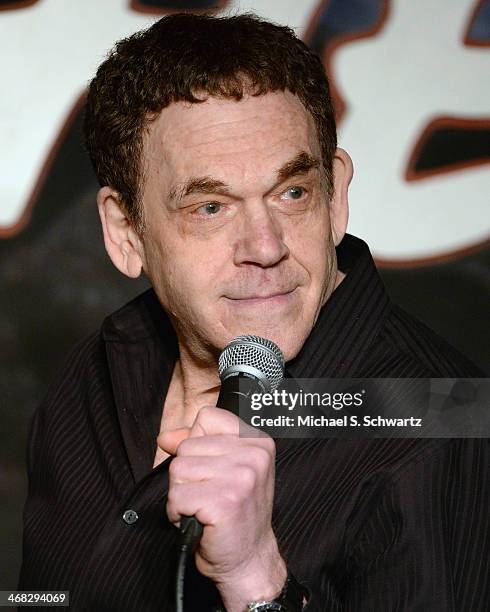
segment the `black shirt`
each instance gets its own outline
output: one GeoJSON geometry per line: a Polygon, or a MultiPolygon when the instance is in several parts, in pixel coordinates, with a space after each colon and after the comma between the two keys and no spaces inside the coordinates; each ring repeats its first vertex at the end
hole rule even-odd
{"type": "MultiPolygon", "coordinates": [[[[73,350],[60,377],[33,418],[28,455],[29,489],[24,518],[24,554],[19,589],[69,590],[72,610],[174,610],[174,578],[176,566],[176,530],[168,521],[165,513],[168,461],[152,469],[162,409],[178,351],[174,330],[151,289],[106,319],[101,329],[73,350]]],[[[455,439],[376,439],[372,440],[278,439],[273,524],[283,557],[298,580],[309,587],[312,595],[308,611],[352,610],[475,611],[488,609],[489,449],[487,440],[455,439]]],[[[480,376],[480,372],[446,342],[390,302],[365,243],[347,235],[338,249],[339,268],[347,274],[321,311],[318,321],[297,357],[287,364],[287,373],[295,377],[431,377],[480,376]]],[[[201,576],[192,576],[188,602],[191,610],[210,611],[215,586],[201,576]]]]}

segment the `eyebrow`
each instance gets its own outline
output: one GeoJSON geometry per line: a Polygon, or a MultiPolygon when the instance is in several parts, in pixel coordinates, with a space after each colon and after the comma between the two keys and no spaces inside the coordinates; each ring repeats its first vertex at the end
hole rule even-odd
{"type": "MultiPolygon", "coordinates": [[[[185,183],[179,186],[174,186],[169,193],[169,200],[180,200],[192,194],[197,193],[213,194],[218,193],[225,195],[230,195],[230,187],[221,181],[208,176],[202,176],[189,178],[185,183]]],[[[286,162],[277,170],[276,175],[278,180],[277,183],[281,183],[294,176],[305,175],[311,170],[320,166],[320,160],[316,157],[309,154],[304,151],[300,151],[296,156],[286,162]]]]}

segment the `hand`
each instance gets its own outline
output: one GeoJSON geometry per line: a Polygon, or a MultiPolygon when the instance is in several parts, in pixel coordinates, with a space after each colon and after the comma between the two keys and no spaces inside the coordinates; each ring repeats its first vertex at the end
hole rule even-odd
{"type": "Polygon", "coordinates": [[[214,407],[204,407],[199,412],[191,428],[184,428],[159,434],[158,444],[163,450],[175,456],[169,466],[169,487],[167,513],[170,521],[179,527],[181,515],[194,515],[204,526],[203,536],[196,552],[196,568],[216,583],[228,611],[244,610],[249,601],[263,599],[271,599],[278,595],[286,580],[287,570],[278,550],[277,542],[271,526],[271,519],[274,489],[275,455],[275,442],[264,433],[247,425],[231,412],[214,407]],[[255,437],[243,437],[248,432],[255,437]]]}

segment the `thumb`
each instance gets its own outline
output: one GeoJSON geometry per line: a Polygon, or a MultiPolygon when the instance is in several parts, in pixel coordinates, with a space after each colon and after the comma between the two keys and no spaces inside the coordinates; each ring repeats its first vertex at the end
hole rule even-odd
{"type": "Polygon", "coordinates": [[[190,433],[190,428],[185,427],[174,430],[172,430],[160,433],[157,439],[157,445],[170,455],[176,455],[178,447],[182,441],[188,438],[190,433]]]}

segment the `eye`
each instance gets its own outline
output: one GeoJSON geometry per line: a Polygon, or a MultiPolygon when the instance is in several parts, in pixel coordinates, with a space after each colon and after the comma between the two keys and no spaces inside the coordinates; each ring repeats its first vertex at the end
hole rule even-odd
{"type": "Polygon", "coordinates": [[[204,216],[212,216],[217,214],[220,210],[222,206],[220,203],[214,202],[209,202],[205,204],[196,209],[196,212],[203,215],[204,216]]]}
{"type": "Polygon", "coordinates": [[[284,192],[283,191],[283,196],[287,195],[285,194],[290,194],[290,197],[285,199],[299,200],[300,199],[305,195],[306,191],[303,187],[299,186],[293,186],[289,188],[284,192]]]}

